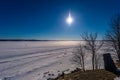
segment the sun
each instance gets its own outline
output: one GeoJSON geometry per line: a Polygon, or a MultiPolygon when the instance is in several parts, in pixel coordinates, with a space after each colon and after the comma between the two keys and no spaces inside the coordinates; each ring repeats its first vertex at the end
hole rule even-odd
{"type": "Polygon", "coordinates": [[[66,18],[66,22],[70,25],[73,23],[73,19],[69,11],[69,15],[67,19],[66,18]]]}

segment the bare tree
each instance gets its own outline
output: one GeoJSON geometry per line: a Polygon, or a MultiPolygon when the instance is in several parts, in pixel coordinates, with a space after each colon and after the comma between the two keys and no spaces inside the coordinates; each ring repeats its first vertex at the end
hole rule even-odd
{"type": "Polygon", "coordinates": [[[80,44],[78,48],[77,46],[76,52],[75,50],[72,60],[72,61],[78,65],[81,66],[82,70],[85,71],[85,51],[84,47],[80,44]]]}
{"type": "Polygon", "coordinates": [[[106,39],[108,44],[107,45],[111,46],[114,50],[112,51],[116,51],[114,52],[118,54],[117,55],[120,63],[120,15],[118,15],[116,16],[115,17],[111,19],[110,30],[106,32],[108,33],[105,34],[106,39]]]}
{"type": "Polygon", "coordinates": [[[85,42],[86,43],[85,48],[86,50],[90,51],[90,52],[92,55],[92,64],[93,70],[98,69],[98,61],[99,57],[97,53],[98,53],[98,50],[102,47],[103,43],[103,41],[98,41],[97,38],[97,33],[93,34],[94,33],[87,34],[89,33],[85,33],[81,35],[82,38],[85,42]]]}

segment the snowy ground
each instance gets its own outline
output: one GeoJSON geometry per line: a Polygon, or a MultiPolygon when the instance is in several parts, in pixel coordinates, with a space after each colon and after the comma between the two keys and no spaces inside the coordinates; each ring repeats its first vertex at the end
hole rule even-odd
{"type": "MultiPolygon", "coordinates": [[[[55,77],[60,73],[63,71],[66,73],[69,72],[75,68],[75,64],[71,63],[70,58],[71,60],[73,49],[74,51],[77,45],[78,47],[79,42],[77,41],[57,41],[37,42],[32,42],[28,41],[24,42],[23,41],[21,42],[0,42],[0,80],[1,80],[4,78],[6,80],[45,80],[50,77],[55,77]]],[[[86,64],[87,66],[85,67],[89,69],[91,64],[90,65],[91,57],[89,56],[87,56],[86,61],[87,59],[86,64]]]]}

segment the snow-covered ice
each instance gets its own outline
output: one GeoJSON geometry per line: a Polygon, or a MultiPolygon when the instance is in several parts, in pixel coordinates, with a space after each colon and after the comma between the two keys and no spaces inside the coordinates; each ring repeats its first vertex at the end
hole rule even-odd
{"type": "MultiPolygon", "coordinates": [[[[5,42],[0,42],[0,79],[11,80],[45,80],[50,77],[52,78],[55,77],[62,72],[68,73],[74,69],[76,65],[71,62],[70,59],[71,59],[73,50],[77,47],[80,42],[78,41],[38,41],[34,42],[30,41],[23,41],[19,42],[19,41],[14,42],[7,41],[5,42]]],[[[86,68],[90,68],[90,61],[91,57],[89,56],[87,56],[87,64],[86,68]]]]}
{"type": "Polygon", "coordinates": [[[10,80],[47,80],[45,79],[49,77],[53,77],[57,76],[57,73],[61,73],[63,71],[69,71],[69,68],[71,71],[74,67],[73,63],[72,65],[71,63],[69,59],[70,59],[72,52],[72,50],[76,47],[79,42],[77,41],[49,41],[41,42],[43,41],[37,42],[28,41],[22,42],[12,42],[6,41],[8,42],[0,42],[0,79],[7,78],[10,80]]]}

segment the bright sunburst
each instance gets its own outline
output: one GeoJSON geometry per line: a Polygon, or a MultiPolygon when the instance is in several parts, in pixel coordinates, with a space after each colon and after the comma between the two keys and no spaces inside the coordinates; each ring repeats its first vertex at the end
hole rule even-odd
{"type": "Polygon", "coordinates": [[[73,17],[72,19],[71,15],[69,11],[69,15],[67,19],[66,20],[69,25],[71,25],[73,21],[73,17]]]}

